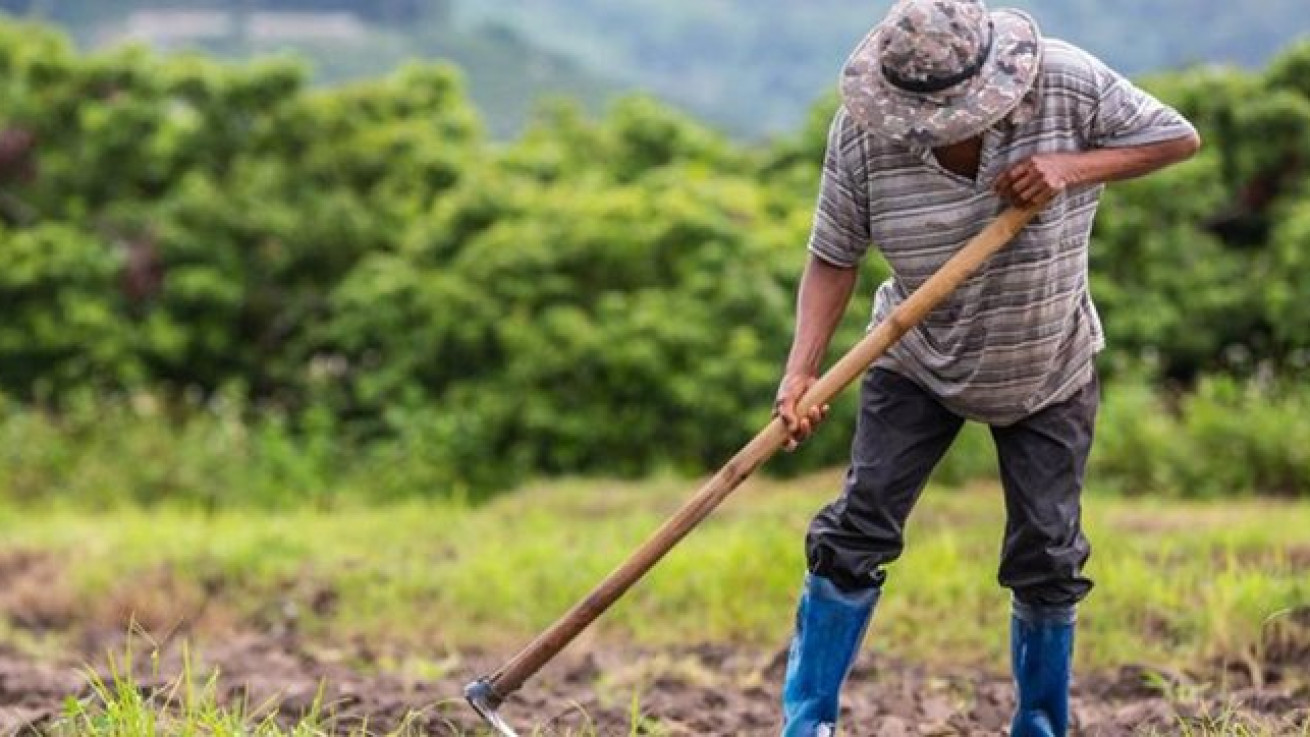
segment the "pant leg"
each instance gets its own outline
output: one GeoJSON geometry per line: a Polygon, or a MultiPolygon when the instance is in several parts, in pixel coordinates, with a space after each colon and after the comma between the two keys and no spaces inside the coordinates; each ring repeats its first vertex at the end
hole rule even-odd
{"type": "Polygon", "coordinates": [[[999,575],[1000,584],[1012,590],[1018,603],[1041,609],[1071,607],[1087,596],[1094,583],[1081,573],[1091,551],[1081,525],[1081,495],[1086,464],[1094,436],[1095,419],[1099,402],[1099,382],[1094,378],[1067,401],[1048,408],[1011,426],[991,429],[997,449],[1007,512],[1007,521],[999,575]]]}
{"type": "Polygon", "coordinates": [[[902,554],[904,525],[931,472],[958,433],[964,420],[945,408],[915,383],[888,370],[874,369],[867,373],[861,389],[861,405],[851,454],[852,458],[840,497],[817,514],[810,526],[806,541],[809,570],[849,591],[881,586],[886,578],[882,568],[902,554]]]}

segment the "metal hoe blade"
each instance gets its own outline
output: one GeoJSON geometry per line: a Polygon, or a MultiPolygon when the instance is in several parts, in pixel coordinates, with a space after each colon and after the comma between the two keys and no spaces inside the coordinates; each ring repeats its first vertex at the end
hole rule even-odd
{"type": "Polygon", "coordinates": [[[502,701],[489,680],[481,679],[468,685],[465,689],[465,697],[469,704],[495,733],[501,737],[518,737],[517,733],[509,726],[499,714],[497,710],[502,701]]]}

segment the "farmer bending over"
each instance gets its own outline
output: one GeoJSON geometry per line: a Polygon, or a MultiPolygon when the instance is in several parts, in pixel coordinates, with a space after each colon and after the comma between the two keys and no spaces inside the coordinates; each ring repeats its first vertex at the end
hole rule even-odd
{"type": "Polygon", "coordinates": [[[901,556],[905,523],[927,479],[967,418],[989,424],[996,445],[1008,516],[998,581],[1013,592],[1012,665],[1018,692],[1014,737],[1066,734],[1075,608],[1093,586],[1081,572],[1091,550],[1080,526],[1080,494],[1100,395],[1093,360],[1105,341],[1088,289],[1088,244],[1103,184],[1148,173],[1193,156],[1201,142],[1189,122],[1087,53],[1064,41],[1043,38],[1031,17],[1014,10],[989,11],[981,0],[900,0],[854,53],[843,74],[843,106],[832,123],[807,267],[799,290],[796,334],[775,408],[792,432],[792,449],[823,420],[827,407],[802,416],[796,404],[815,381],[822,358],[857,281],[857,266],[872,243],[886,256],[894,275],[878,289],[873,321],[880,322],[1008,204],[1025,206],[1054,198],[1025,230],[875,365],[864,379],[850,466],[840,497],[815,516],[805,541],[808,563],[783,694],[785,737],[833,734],[839,713],[839,693],[879,598],[887,565],[901,556]]]}

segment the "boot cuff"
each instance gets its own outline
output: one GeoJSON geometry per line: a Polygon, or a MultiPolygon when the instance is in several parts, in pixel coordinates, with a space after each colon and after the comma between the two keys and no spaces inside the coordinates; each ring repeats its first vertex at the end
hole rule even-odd
{"type": "Polygon", "coordinates": [[[805,585],[808,591],[822,599],[830,601],[837,601],[852,607],[863,607],[875,605],[880,595],[880,588],[874,587],[857,591],[844,591],[828,578],[809,572],[806,576],[805,585]]]}
{"type": "Polygon", "coordinates": [[[1037,625],[1075,625],[1077,620],[1077,605],[1034,605],[1025,603],[1014,597],[1012,604],[1014,616],[1025,623],[1037,625]]]}

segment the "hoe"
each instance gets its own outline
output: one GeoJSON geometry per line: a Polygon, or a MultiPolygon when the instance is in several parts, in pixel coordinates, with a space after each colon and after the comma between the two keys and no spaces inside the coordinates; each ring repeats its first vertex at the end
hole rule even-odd
{"type": "MultiPolygon", "coordinates": [[[[722,503],[742,482],[786,444],[789,435],[782,420],[776,417],[698,490],[698,492],[639,548],[589,594],[494,674],[467,685],[464,697],[497,736],[518,737],[498,711],[500,706],[609,608],[722,503]]],[[[826,404],[852,382],[1017,235],[1045,203],[1025,208],[1012,208],[1000,215],[841,359],[810,390],[800,403],[800,412],[826,404]]]]}

